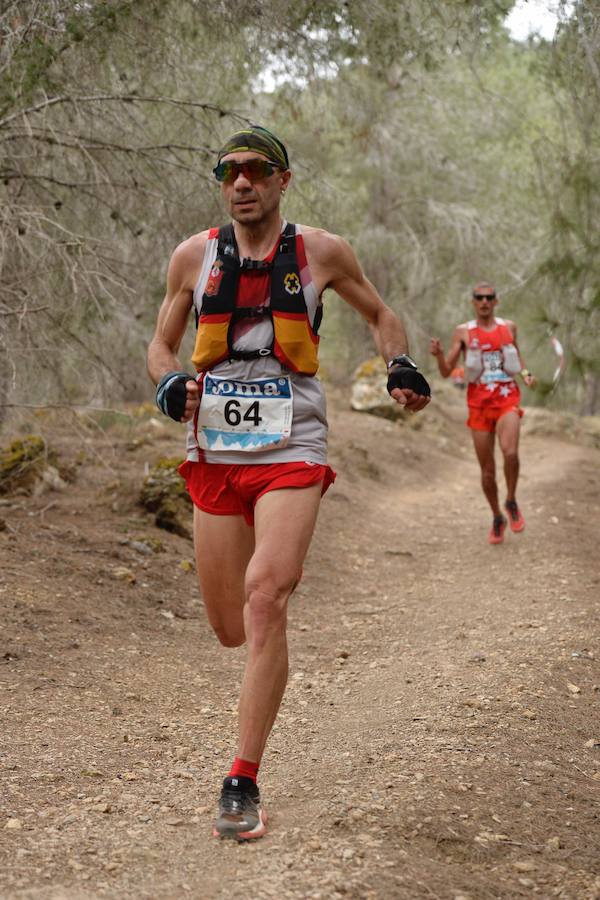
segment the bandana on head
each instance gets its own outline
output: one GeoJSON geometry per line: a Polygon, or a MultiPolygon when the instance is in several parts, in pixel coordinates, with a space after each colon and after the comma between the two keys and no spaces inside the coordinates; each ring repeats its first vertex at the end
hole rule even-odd
{"type": "Polygon", "coordinates": [[[219,163],[224,155],[236,152],[253,150],[265,156],[283,169],[289,168],[289,160],[285,146],[276,136],[266,129],[257,125],[251,125],[246,129],[238,131],[229,137],[219,151],[218,158],[219,163]]]}

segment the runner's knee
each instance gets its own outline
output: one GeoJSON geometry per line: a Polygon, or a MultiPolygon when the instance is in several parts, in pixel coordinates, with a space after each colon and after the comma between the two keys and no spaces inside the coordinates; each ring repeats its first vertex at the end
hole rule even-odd
{"type": "Polygon", "coordinates": [[[267,562],[261,562],[253,560],[248,567],[246,573],[245,584],[246,598],[249,599],[251,595],[264,595],[264,597],[271,597],[273,603],[284,602],[292,591],[301,572],[301,568],[297,571],[267,562]]]}
{"type": "Polygon", "coordinates": [[[255,570],[248,574],[246,581],[246,614],[249,618],[253,633],[265,632],[274,628],[285,627],[287,601],[297,581],[297,574],[287,575],[266,570],[255,570]]]}

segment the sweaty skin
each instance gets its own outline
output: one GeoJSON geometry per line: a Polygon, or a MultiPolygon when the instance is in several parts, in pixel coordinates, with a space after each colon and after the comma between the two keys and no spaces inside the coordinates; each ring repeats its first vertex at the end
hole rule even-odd
{"type": "MultiPolygon", "coordinates": [[[[321,496],[321,484],[308,488],[271,491],[261,496],[256,505],[254,527],[249,526],[241,516],[216,516],[194,508],[194,530],[201,591],[210,624],[224,647],[236,647],[246,642],[247,656],[239,703],[239,740],[237,756],[259,763],[284,692],[288,672],[286,628],[287,602],[298,580],[315,524],[321,496]]],[[[384,302],[366,277],[351,247],[344,239],[320,229],[302,226],[307,260],[319,295],[330,287],[365,318],[385,361],[407,352],[407,339],[402,323],[384,302]]],[[[167,371],[182,369],[177,357],[192,306],[193,290],[198,280],[209,231],[202,231],[178,245],[169,263],[166,295],[159,312],[156,329],[148,351],[148,371],[156,384],[167,371]]],[[[224,208],[233,220],[240,256],[256,259],[266,258],[279,236],[282,224],[279,204],[291,180],[291,171],[276,169],[273,174],[251,183],[240,170],[235,182],[220,184],[224,208]]],[[[431,399],[407,390],[394,389],[392,396],[400,404],[413,411],[422,410],[431,399]]],[[[186,383],[187,395],[183,422],[191,419],[199,403],[198,387],[193,379],[186,383]]],[[[240,151],[223,156],[223,160],[241,162],[262,156],[255,151],[240,151]]]]}

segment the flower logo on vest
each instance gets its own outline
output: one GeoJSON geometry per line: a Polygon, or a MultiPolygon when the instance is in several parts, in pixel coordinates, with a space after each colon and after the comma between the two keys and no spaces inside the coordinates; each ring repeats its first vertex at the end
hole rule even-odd
{"type": "Polygon", "coordinates": [[[284,285],[285,291],[291,295],[294,295],[300,293],[301,287],[300,281],[298,275],[295,273],[287,273],[284,278],[284,285]]]}
{"type": "Polygon", "coordinates": [[[214,263],[210,271],[209,277],[206,284],[205,293],[206,296],[215,296],[218,292],[223,275],[222,262],[218,258],[214,263]]]}

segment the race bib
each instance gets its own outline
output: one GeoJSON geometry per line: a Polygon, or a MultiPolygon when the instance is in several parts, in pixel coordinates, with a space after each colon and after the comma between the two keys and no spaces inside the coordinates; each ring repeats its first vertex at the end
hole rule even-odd
{"type": "Polygon", "coordinates": [[[501,350],[482,351],[483,372],[479,380],[483,383],[506,381],[512,380],[510,376],[504,371],[503,364],[503,355],[501,350]]]}
{"type": "Polygon", "coordinates": [[[213,451],[233,451],[256,452],[283,447],[287,444],[291,432],[293,408],[292,386],[288,375],[247,381],[217,377],[209,373],[204,376],[202,397],[197,420],[197,444],[203,449],[213,451]]]}

